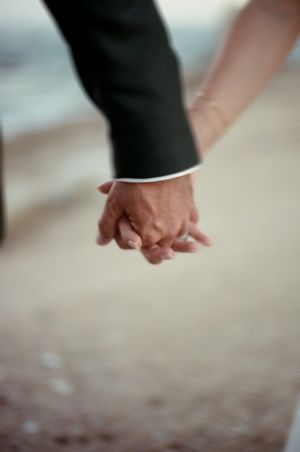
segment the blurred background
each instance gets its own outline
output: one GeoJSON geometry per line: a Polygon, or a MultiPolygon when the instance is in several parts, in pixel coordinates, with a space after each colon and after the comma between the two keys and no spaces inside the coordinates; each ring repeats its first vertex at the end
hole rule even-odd
{"type": "MultiPolygon", "coordinates": [[[[196,195],[203,229],[214,239],[214,247],[194,255],[181,256],[158,267],[149,266],[137,252],[122,252],[114,245],[100,249],[94,243],[97,219],[106,200],[96,192],[96,186],[111,176],[106,124],[84,95],[75,76],[64,44],[42,4],[34,0],[0,0],[0,95],[1,123],[4,147],[7,238],[1,250],[0,363],[0,450],[41,451],[49,450],[139,452],[157,451],[236,452],[276,452],[282,450],[300,387],[299,245],[296,222],[297,193],[300,189],[296,167],[300,139],[299,122],[300,45],[296,46],[277,76],[215,148],[200,171],[196,195]]],[[[232,17],[245,2],[240,0],[211,0],[207,2],[192,0],[160,0],[158,4],[167,24],[173,45],[181,62],[186,104],[192,99],[232,17]]]]}

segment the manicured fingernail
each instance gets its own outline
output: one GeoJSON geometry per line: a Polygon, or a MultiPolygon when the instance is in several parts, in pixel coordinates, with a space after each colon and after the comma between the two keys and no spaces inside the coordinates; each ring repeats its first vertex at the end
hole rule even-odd
{"type": "Polygon", "coordinates": [[[140,250],[140,246],[135,242],[131,240],[129,240],[128,243],[129,246],[134,249],[139,250],[140,250]]]}

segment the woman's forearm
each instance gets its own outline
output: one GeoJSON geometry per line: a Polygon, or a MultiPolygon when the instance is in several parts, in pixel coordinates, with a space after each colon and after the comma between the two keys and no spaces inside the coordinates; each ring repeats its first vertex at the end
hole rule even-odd
{"type": "Polygon", "coordinates": [[[200,142],[201,149],[204,154],[234,121],[240,113],[263,88],[279,68],[295,42],[300,31],[300,0],[252,0],[241,11],[235,19],[210,71],[205,78],[200,89],[204,96],[197,96],[190,111],[192,125],[200,142]]]}

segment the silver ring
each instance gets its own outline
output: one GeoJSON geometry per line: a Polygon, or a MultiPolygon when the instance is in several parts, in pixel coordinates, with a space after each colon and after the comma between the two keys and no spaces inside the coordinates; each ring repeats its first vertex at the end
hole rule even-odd
{"type": "Polygon", "coordinates": [[[184,234],[179,238],[184,241],[188,241],[189,239],[189,235],[190,234],[186,233],[184,234]]]}

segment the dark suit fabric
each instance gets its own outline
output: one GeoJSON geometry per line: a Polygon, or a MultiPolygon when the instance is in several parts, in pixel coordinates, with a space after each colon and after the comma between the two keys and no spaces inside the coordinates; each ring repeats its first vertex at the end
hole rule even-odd
{"type": "Polygon", "coordinates": [[[152,0],[44,0],[50,10],[69,45],[79,76],[89,96],[108,119],[116,178],[147,178],[163,176],[185,170],[199,163],[191,132],[186,119],[182,103],[178,64],[174,53],[169,44],[167,34],[152,0]]]}

